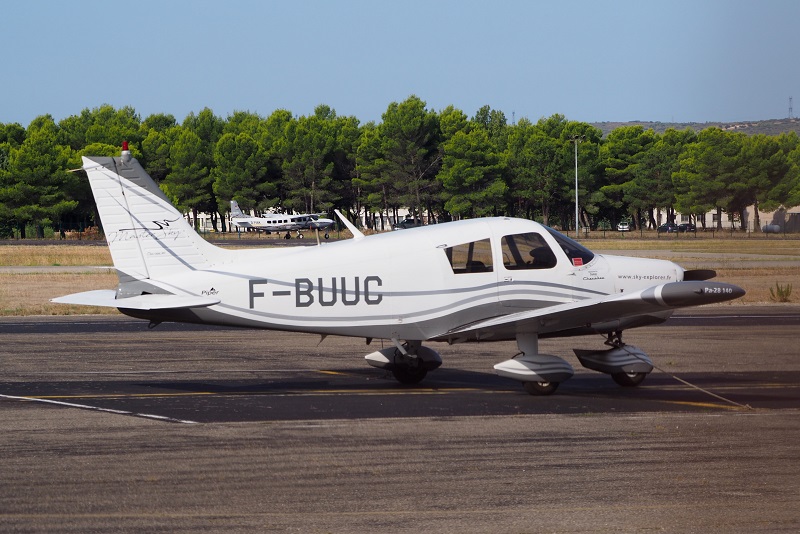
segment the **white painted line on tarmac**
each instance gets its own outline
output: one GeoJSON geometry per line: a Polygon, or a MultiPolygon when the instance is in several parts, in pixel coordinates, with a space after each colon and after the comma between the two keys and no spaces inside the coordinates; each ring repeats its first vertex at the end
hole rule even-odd
{"type": "Polygon", "coordinates": [[[313,373],[326,372],[309,368],[287,369],[197,369],[159,370],[110,370],[88,371],[36,371],[15,373],[16,376],[25,375],[45,376],[64,375],[76,376],[121,375],[158,375],[181,374],[214,374],[259,373],[271,373],[275,374],[294,373],[313,373]]]}
{"type": "Polygon", "coordinates": [[[11,395],[0,394],[0,398],[4,398],[14,400],[31,401],[52,404],[69,407],[122,415],[126,415],[143,418],[185,424],[200,424],[195,421],[178,419],[169,417],[150,414],[146,414],[120,410],[111,409],[88,405],[51,400],[52,399],[43,399],[35,397],[11,396],[11,395]]]}

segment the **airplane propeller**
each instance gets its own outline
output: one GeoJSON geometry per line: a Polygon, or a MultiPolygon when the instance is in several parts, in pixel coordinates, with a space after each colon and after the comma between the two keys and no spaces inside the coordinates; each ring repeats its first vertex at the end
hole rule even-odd
{"type": "Polygon", "coordinates": [[[707,269],[698,269],[694,270],[688,270],[684,272],[683,281],[703,281],[708,280],[714,278],[717,274],[715,270],[707,269]]]}

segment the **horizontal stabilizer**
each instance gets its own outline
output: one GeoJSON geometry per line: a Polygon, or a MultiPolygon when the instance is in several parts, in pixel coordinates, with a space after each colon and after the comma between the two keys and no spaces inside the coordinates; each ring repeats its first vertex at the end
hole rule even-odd
{"type": "Polygon", "coordinates": [[[117,299],[115,290],[94,290],[85,292],[72,294],[50,300],[55,303],[84,305],[143,310],[176,309],[212,306],[219,303],[220,299],[214,298],[165,294],[149,294],[117,299]]]}

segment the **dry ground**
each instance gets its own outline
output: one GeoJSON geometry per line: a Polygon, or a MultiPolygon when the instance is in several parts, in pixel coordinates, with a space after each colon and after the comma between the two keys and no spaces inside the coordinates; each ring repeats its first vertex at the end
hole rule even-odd
{"type": "MultiPolygon", "coordinates": [[[[718,273],[717,280],[733,283],[747,289],[747,295],[731,305],[771,303],[770,287],[791,285],[799,290],[791,296],[791,301],[797,302],[800,291],[800,240],[788,239],[777,237],[717,239],[669,236],[656,239],[643,239],[628,235],[622,238],[608,239],[589,239],[586,243],[592,250],[669,259],[689,268],[715,268],[718,273]]],[[[62,315],[96,313],[118,313],[113,309],[51,304],[48,300],[54,297],[80,291],[115,288],[117,282],[108,248],[103,246],[45,245],[41,246],[19,245],[0,246],[0,316],[35,315],[62,315]],[[64,267],[87,267],[73,272],[62,272],[64,267]],[[24,266],[25,270],[13,270],[24,266]]]]}
{"type": "Polygon", "coordinates": [[[0,266],[112,266],[112,260],[108,247],[104,245],[81,246],[77,245],[9,245],[0,247],[0,266]]]}

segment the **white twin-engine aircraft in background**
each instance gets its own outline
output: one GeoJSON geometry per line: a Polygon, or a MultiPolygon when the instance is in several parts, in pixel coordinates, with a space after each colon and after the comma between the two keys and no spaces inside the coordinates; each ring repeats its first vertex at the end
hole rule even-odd
{"type": "Polygon", "coordinates": [[[672,262],[596,254],[552,229],[529,220],[500,217],[458,221],[366,237],[337,211],[344,224],[353,232],[353,239],[310,247],[227,250],[209,244],[196,233],[127,150],[119,157],[83,157],[83,167],[88,175],[119,280],[117,289],[88,291],[57,298],[53,302],[113,307],[128,315],[149,320],[152,327],[165,320],[359,337],[390,340],[389,347],[366,355],[369,365],[389,370],[402,383],[417,383],[443,362],[437,352],[421,343],[516,340],[520,354],[494,366],[498,374],[520,381],[531,394],[550,394],[574,373],[570,364],[558,356],[539,353],[538,338],[603,333],[608,349],[574,351],[582,366],[608,374],[622,386],[637,386],[654,367],[643,351],[622,341],[623,329],[664,322],[676,308],[728,301],[743,296],[745,291],[734,285],[707,281],[714,271],[687,271],[672,262]]]}
{"type": "MultiPolygon", "coordinates": [[[[326,230],[333,226],[334,220],[322,218],[317,214],[297,214],[293,215],[273,214],[263,217],[252,216],[244,213],[239,206],[237,201],[231,199],[231,223],[239,229],[272,232],[286,232],[285,236],[288,240],[291,236],[290,231],[298,231],[298,237],[303,238],[301,231],[307,229],[326,230]]],[[[330,236],[326,231],[325,238],[330,236]]]]}

